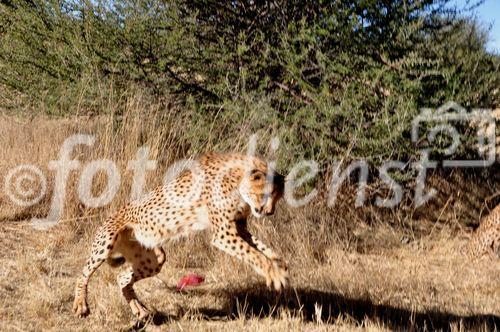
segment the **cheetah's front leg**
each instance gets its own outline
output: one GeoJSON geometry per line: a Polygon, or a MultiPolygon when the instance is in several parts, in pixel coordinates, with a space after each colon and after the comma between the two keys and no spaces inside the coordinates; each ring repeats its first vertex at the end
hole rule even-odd
{"type": "Polygon", "coordinates": [[[270,252],[274,254],[270,257],[259,250],[255,242],[250,242],[253,237],[246,231],[245,233],[241,227],[237,227],[237,223],[233,221],[219,226],[213,235],[212,244],[216,247],[232,256],[234,256],[248,264],[259,274],[265,277],[267,286],[273,285],[275,289],[279,291],[283,288],[287,286],[288,280],[288,275],[286,263],[271,251],[270,252]]]}
{"type": "Polygon", "coordinates": [[[247,242],[261,252],[271,260],[282,260],[274,251],[253,235],[248,231],[247,224],[247,219],[240,219],[236,221],[237,233],[247,242]]]}

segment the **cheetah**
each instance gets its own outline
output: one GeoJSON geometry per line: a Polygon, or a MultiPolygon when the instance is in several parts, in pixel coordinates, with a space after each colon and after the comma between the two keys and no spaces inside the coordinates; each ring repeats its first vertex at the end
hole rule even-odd
{"type": "Polygon", "coordinates": [[[471,258],[476,258],[488,253],[492,254],[496,253],[498,256],[500,247],[500,203],[493,210],[490,214],[483,219],[478,229],[476,230],[471,239],[464,249],[464,254],[471,258]]]}
{"type": "Polygon", "coordinates": [[[275,290],[279,291],[288,285],[288,274],[286,262],[247,230],[247,219],[251,214],[258,218],[274,214],[276,204],[283,195],[285,179],[260,158],[239,154],[220,154],[210,153],[200,157],[194,161],[194,166],[181,172],[175,177],[142,198],[123,207],[110,217],[98,230],[91,248],[91,255],[84,266],[82,274],[76,282],[73,309],[76,316],[88,315],[87,294],[87,286],[92,275],[105,260],[113,267],[127,262],[131,266],[118,275],[117,283],[133,314],[139,319],[147,317],[150,313],[137,297],[133,288],[134,282],[151,277],[159,273],[166,259],[162,244],[168,240],[188,235],[194,231],[210,230],[212,234],[211,244],[224,252],[241,260],[252,267],[257,273],[265,278],[268,287],[274,286],[275,290]]]}

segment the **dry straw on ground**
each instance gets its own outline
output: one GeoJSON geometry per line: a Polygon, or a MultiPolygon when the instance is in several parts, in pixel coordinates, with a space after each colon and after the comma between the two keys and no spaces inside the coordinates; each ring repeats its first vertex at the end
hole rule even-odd
{"type": "MultiPolygon", "coordinates": [[[[365,329],[372,330],[431,330],[438,329],[458,331],[499,329],[500,320],[500,263],[489,258],[473,261],[464,260],[457,252],[470,230],[466,225],[476,223],[488,209],[483,199],[499,188],[494,184],[489,188],[471,188],[472,184],[458,186],[464,180],[452,176],[438,187],[443,193],[428,211],[405,209],[382,213],[369,207],[357,211],[347,199],[330,209],[318,200],[302,208],[294,209],[281,204],[275,216],[252,222],[252,230],[290,261],[292,286],[289,291],[278,296],[264,287],[262,281],[248,268],[210,247],[205,234],[165,245],[167,262],[159,276],[137,283],[138,295],[158,313],[141,328],[148,330],[229,330],[267,331],[312,330],[316,331],[365,329]],[[175,285],[180,276],[194,271],[205,276],[205,284],[185,293],[175,293],[175,285]],[[467,194],[474,190],[477,198],[467,194]]],[[[193,149],[183,138],[179,119],[169,121],[165,113],[139,99],[132,99],[124,115],[95,118],[48,119],[41,117],[28,120],[11,117],[0,118],[2,157],[0,161],[0,180],[12,166],[29,163],[40,166],[49,177],[48,188],[53,186],[53,173],[47,169],[48,161],[56,159],[63,140],[75,133],[94,133],[98,139],[94,147],[79,147],[73,155],[83,162],[105,157],[114,160],[122,171],[123,182],[119,194],[109,207],[89,210],[79,202],[74,191],[79,172],[72,173],[62,222],[47,231],[36,231],[28,221],[31,217],[47,215],[51,195],[36,206],[26,209],[14,205],[2,191],[0,197],[0,330],[93,330],[134,328],[128,306],[124,302],[115,281],[116,271],[107,266],[101,268],[91,282],[89,289],[90,316],[84,319],[73,318],[71,307],[75,279],[83,265],[95,227],[111,212],[128,200],[132,174],[126,171],[127,161],[134,159],[138,147],[146,145],[151,148],[150,157],[159,161],[159,168],[148,176],[148,188],[159,184],[166,167],[177,159],[190,154],[193,149]]],[[[103,188],[106,179],[100,176],[94,183],[96,192],[103,188]]]]}

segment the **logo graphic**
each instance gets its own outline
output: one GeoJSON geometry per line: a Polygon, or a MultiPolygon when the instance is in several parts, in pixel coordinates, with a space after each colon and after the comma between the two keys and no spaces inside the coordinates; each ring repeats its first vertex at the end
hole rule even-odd
{"type": "MultiPolygon", "coordinates": [[[[490,109],[476,109],[468,111],[454,102],[449,102],[435,110],[427,108],[422,109],[420,114],[412,121],[412,143],[417,144],[426,139],[431,144],[436,143],[438,135],[445,135],[451,138],[451,144],[442,151],[443,155],[451,158],[457,154],[457,150],[464,144],[469,142],[462,142],[462,138],[475,140],[475,146],[477,150],[478,159],[447,159],[442,161],[442,167],[487,167],[493,165],[496,157],[495,146],[496,142],[495,125],[495,120],[490,109]],[[475,135],[460,134],[458,127],[467,128],[469,131],[477,128],[475,135]],[[420,134],[422,127],[429,127],[429,124],[431,128],[426,137],[422,138],[420,134]]],[[[422,150],[423,154],[429,155],[432,148],[429,147],[422,150]]],[[[427,160],[430,162],[437,162],[433,160],[427,160]]]]}

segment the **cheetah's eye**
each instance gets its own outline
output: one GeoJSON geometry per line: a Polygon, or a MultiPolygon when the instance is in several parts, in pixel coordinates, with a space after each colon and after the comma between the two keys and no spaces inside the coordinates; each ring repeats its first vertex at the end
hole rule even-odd
{"type": "Polygon", "coordinates": [[[251,179],[255,181],[259,181],[263,179],[263,175],[261,171],[257,170],[253,170],[251,173],[251,179]]]}

